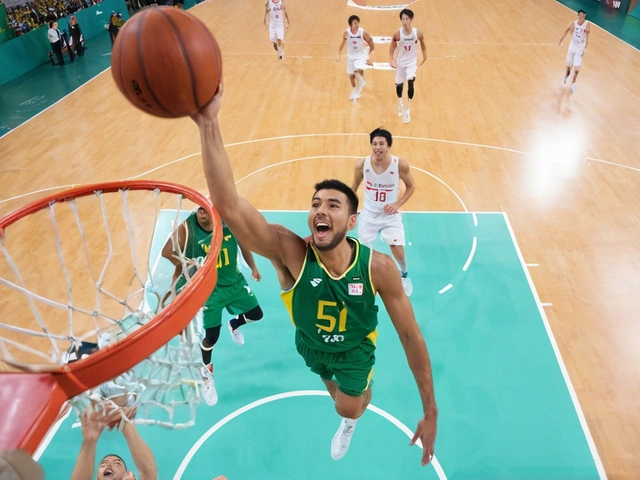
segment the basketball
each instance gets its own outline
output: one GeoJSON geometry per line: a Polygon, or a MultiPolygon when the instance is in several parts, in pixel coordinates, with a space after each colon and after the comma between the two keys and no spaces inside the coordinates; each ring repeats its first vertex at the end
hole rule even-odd
{"type": "Polygon", "coordinates": [[[202,22],[190,14],[175,8],[162,6],[147,9],[132,16],[119,31],[113,46],[111,62],[113,78],[119,89],[132,104],[147,113],[163,118],[178,118],[194,114],[211,100],[215,94],[222,75],[222,62],[220,50],[214,37],[202,22]]]}

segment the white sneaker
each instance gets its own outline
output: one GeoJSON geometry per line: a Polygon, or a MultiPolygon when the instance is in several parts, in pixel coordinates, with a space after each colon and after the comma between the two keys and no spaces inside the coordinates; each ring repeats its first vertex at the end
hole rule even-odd
{"type": "Polygon", "coordinates": [[[231,335],[231,337],[234,343],[240,346],[244,345],[245,342],[243,333],[239,331],[239,329],[234,330],[229,321],[227,324],[231,335]]]}
{"type": "Polygon", "coordinates": [[[344,457],[349,447],[356,424],[356,420],[343,418],[339,428],[332,440],[331,447],[331,455],[334,460],[338,460],[344,457]]]}
{"type": "Polygon", "coordinates": [[[403,119],[403,123],[409,123],[410,121],[410,109],[408,105],[407,108],[404,109],[403,119]]]}
{"type": "Polygon", "coordinates": [[[209,406],[213,406],[217,403],[218,399],[217,393],[215,387],[212,371],[210,370],[210,366],[206,366],[202,365],[201,368],[202,382],[201,389],[202,395],[205,401],[209,406]]]}
{"type": "Polygon", "coordinates": [[[413,291],[413,288],[411,279],[407,276],[402,276],[402,281],[403,287],[407,296],[411,295],[413,291]]]}
{"type": "Polygon", "coordinates": [[[575,92],[575,84],[576,83],[572,84],[570,88],[572,94],[573,93],[575,92]]]}
{"type": "Polygon", "coordinates": [[[398,104],[398,116],[402,116],[403,114],[403,106],[401,102],[399,103],[398,104]]]}
{"type": "Polygon", "coordinates": [[[350,100],[354,100],[357,99],[357,87],[354,87],[350,95],[350,100]]]}

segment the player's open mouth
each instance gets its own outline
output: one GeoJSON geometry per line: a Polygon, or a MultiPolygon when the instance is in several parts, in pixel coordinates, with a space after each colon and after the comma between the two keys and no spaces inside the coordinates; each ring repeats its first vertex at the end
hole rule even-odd
{"type": "Polygon", "coordinates": [[[103,473],[103,477],[110,477],[115,475],[113,471],[109,470],[107,470],[103,473]]]}
{"type": "Polygon", "coordinates": [[[318,221],[315,225],[317,235],[319,238],[323,238],[327,236],[331,229],[331,226],[326,222],[322,221],[318,221]]]}

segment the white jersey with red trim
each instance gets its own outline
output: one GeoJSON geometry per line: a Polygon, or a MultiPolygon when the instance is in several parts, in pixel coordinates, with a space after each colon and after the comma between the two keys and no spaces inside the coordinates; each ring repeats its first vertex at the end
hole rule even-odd
{"type": "Polygon", "coordinates": [[[270,25],[277,26],[284,25],[284,6],[282,0],[268,0],[268,5],[270,13],[270,25]]]}
{"type": "Polygon", "coordinates": [[[364,198],[365,196],[364,208],[372,212],[382,212],[386,204],[395,202],[398,198],[400,184],[399,169],[399,161],[397,156],[391,156],[391,161],[387,169],[382,174],[377,174],[371,164],[371,154],[365,158],[363,167],[364,189],[364,198]]]}
{"type": "Polygon", "coordinates": [[[409,66],[413,64],[417,64],[418,52],[418,42],[417,29],[412,27],[411,33],[407,35],[404,32],[402,27],[399,31],[400,37],[398,43],[397,66],[409,66]]]}

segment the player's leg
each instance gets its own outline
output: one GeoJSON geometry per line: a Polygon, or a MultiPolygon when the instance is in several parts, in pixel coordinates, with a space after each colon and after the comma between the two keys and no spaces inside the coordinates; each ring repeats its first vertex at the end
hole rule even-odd
{"type": "Polygon", "coordinates": [[[575,86],[577,78],[578,75],[581,67],[582,53],[577,53],[574,55],[573,62],[573,69],[574,73],[571,88],[571,93],[575,92],[575,86]]]}
{"type": "Polygon", "coordinates": [[[395,83],[396,95],[398,99],[398,116],[402,116],[403,112],[403,102],[402,104],[403,88],[404,83],[406,80],[406,67],[401,66],[397,66],[396,70],[395,83]]]}
{"type": "Polygon", "coordinates": [[[387,222],[385,226],[381,231],[381,236],[384,242],[388,244],[393,257],[398,265],[401,275],[404,289],[406,294],[410,296],[413,290],[412,282],[408,275],[405,247],[405,232],[400,213],[387,217],[387,222]]]}
{"type": "Polygon", "coordinates": [[[263,317],[263,312],[258,302],[257,298],[248,285],[245,278],[241,276],[236,284],[233,288],[235,292],[228,303],[226,308],[231,313],[237,316],[228,322],[228,327],[233,341],[238,345],[244,345],[244,335],[238,329],[243,325],[261,320],[263,317]]]}
{"type": "MultiPolygon", "coordinates": [[[[329,367],[335,376],[335,387],[333,393],[336,411],[342,418],[338,429],[332,440],[331,449],[332,458],[339,460],[345,455],[350,445],[351,440],[357,421],[363,414],[371,401],[372,395],[371,389],[373,372],[373,366],[375,362],[375,344],[367,337],[361,345],[338,355],[334,355],[329,367]]],[[[330,393],[333,387],[330,383],[323,379],[330,393]]]]}
{"type": "Polygon", "coordinates": [[[566,69],[563,83],[567,84],[566,83],[566,82],[569,76],[573,65],[575,54],[569,50],[567,53],[566,62],[566,69]]]}
{"type": "Polygon", "coordinates": [[[411,102],[413,98],[414,94],[414,85],[417,69],[417,63],[414,65],[408,66],[405,73],[407,80],[408,89],[407,90],[408,97],[407,106],[403,113],[403,123],[409,123],[410,119],[410,112],[411,102]]]}
{"type": "Polygon", "coordinates": [[[282,60],[284,57],[284,26],[282,25],[276,28],[277,47],[279,59],[282,60]]]}
{"type": "Polygon", "coordinates": [[[201,368],[202,382],[201,391],[206,403],[210,406],[216,405],[218,398],[213,377],[214,369],[211,359],[213,349],[219,339],[221,326],[222,314],[222,306],[220,302],[220,289],[210,296],[203,308],[203,325],[205,332],[205,336],[201,343],[201,348],[203,363],[201,368]]]}
{"type": "Polygon", "coordinates": [[[273,47],[275,51],[278,51],[278,40],[275,26],[270,23],[269,26],[269,38],[272,43],[273,47]]]}

